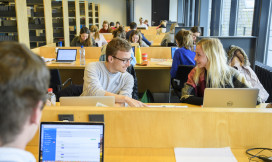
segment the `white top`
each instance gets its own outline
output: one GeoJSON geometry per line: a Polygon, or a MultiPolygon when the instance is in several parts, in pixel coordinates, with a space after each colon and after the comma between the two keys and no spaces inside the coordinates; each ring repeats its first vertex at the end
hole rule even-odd
{"type": "Polygon", "coordinates": [[[13,162],[36,162],[36,160],[35,158],[31,153],[21,149],[8,147],[0,147],[0,162],[5,162],[3,161],[8,162],[6,161],[13,162]]]}
{"type": "Polygon", "coordinates": [[[104,37],[103,34],[99,33],[99,38],[101,39],[96,38],[98,39],[95,39],[95,43],[99,44],[98,45],[98,47],[102,47],[103,45],[107,44],[107,42],[104,37]]]}
{"type": "Polygon", "coordinates": [[[133,88],[134,84],[134,80],[132,75],[127,72],[123,73],[119,72],[115,73],[110,73],[106,67],[105,62],[92,62],[94,63],[89,63],[86,67],[84,73],[84,77],[83,92],[80,96],[104,96],[106,92],[110,92],[115,94],[127,96],[131,97],[132,95],[133,88]]]}
{"type": "Polygon", "coordinates": [[[138,24],[137,27],[145,27],[147,31],[148,27],[147,25],[143,23],[144,24],[138,24]]]}

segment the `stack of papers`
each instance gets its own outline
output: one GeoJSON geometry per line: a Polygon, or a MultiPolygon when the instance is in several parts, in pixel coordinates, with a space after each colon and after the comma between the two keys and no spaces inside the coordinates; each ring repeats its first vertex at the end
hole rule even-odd
{"type": "Polygon", "coordinates": [[[224,148],[176,148],[174,149],[176,161],[177,162],[219,162],[237,162],[236,158],[234,156],[231,151],[230,147],[226,147],[224,148]]]}

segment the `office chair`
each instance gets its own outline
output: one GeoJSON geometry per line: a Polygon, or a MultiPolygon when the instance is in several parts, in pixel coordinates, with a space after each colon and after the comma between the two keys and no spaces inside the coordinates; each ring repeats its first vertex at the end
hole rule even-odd
{"type": "Polygon", "coordinates": [[[53,92],[56,94],[58,94],[61,89],[62,89],[69,81],[71,85],[72,83],[72,79],[70,78],[69,77],[66,81],[62,83],[59,70],[57,69],[50,69],[50,88],[53,88],[53,92]]]}
{"type": "Polygon", "coordinates": [[[186,83],[188,79],[188,75],[190,72],[194,67],[193,65],[179,65],[178,68],[176,75],[176,77],[175,78],[171,78],[171,84],[173,89],[175,93],[178,97],[180,100],[181,96],[181,91],[184,86],[184,83],[186,83]]]}

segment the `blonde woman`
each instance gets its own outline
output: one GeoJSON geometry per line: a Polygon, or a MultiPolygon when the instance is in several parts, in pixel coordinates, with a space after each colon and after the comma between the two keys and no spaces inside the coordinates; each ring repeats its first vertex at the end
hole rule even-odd
{"type": "Polygon", "coordinates": [[[190,104],[201,105],[203,104],[204,89],[207,88],[247,88],[250,86],[246,82],[245,78],[241,75],[233,68],[227,65],[227,59],[226,54],[220,40],[213,38],[207,38],[203,39],[197,44],[195,60],[198,65],[189,73],[187,82],[185,84],[183,90],[182,88],[182,93],[181,102],[185,102],[190,104]]]}
{"type": "Polygon", "coordinates": [[[100,47],[106,44],[107,44],[107,42],[104,37],[103,34],[99,33],[98,28],[96,25],[92,25],[90,29],[90,33],[93,38],[94,38],[95,42],[96,44],[97,42],[98,47],[100,47]]]}
{"type": "Polygon", "coordinates": [[[195,61],[194,60],[195,56],[195,52],[193,52],[193,41],[192,34],[190,31],[186,30],[180,30],[175,36],[176,42],[179,48],[175,51],[173,59],[172,66],[171,71],[170,69],[171,78],[175,78],[178,68],[179,65],[195,65],[195,61]]]}
{"type": "Polygon", "coordinates": [[[140,47],[150,47],[143,41],[142,40],[142,35],[140,31],[138,30],[133,30],[130,35],[129,40],[129,42],[134,43],[139,43],[140,47]]]}
{"type": "Polygon", "coordinates": [[[162,40],[161,45],[162,46],[168,46],[169,43],[175,43],[175,27],[178,27],[178,24],[177,23],[173,23],[170,28],[170,31],[166,33],[162,40]]]}

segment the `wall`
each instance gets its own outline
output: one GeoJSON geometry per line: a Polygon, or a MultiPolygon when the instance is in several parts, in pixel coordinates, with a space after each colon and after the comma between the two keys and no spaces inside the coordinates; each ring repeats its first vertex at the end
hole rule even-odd
{"type": "Polygon", "coordinates": [[[97,3],[95,4],[100,4],[100,28],[101,28],[103,21],[106,20],[110,22],[114,22],[118,21],[122,24],[126,24],[126,0],[87,0],[90,2],[97,3]]]}
{"type": "Polygon", "coordinates": [[[147,19],[149,23],[150,26],[151,24],[152,8],[152,0],[134,0],[134,9],[135,7],[134,14],[134,20],[138,25],[139,21],[140,16],[141,17],[145,20],[147,19]]]}
{"type": "Polygon", "coordinates": [[[176,22],[177,22],[177,7],[178,1],[176,0],[170,0],[169,11],[169,20],[176,22]]]}

